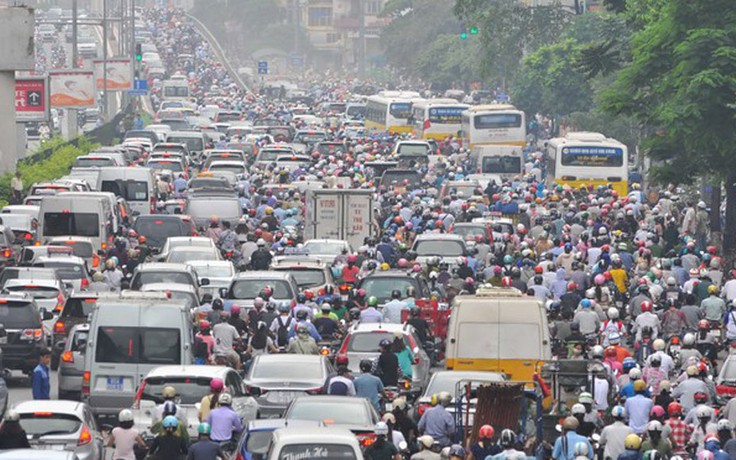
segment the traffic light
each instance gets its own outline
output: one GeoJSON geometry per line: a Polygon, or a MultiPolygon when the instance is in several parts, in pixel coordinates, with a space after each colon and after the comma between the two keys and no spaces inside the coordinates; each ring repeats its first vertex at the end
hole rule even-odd
{"type": "Polygon", "coordinates": [[[476,27],[471,27],[470,30],[470,34],[473,35],[477,35],[478,33],[478,28],[476,27]]]}
{"type": "Polygon", "coordinates": [[[135,51],[135,60],[139,62],[142,61],[142,44],[136,44],[135,51]]]}
{"type": "Polygon", "coordinates": [[[462,40],[467,39],[468,35],[467,32],[463,31],[460,36],[462,40]]]}

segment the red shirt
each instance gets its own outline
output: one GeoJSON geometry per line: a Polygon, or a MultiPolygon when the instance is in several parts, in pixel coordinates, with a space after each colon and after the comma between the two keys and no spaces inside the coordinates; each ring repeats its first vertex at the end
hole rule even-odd
{"type": "Polygon", "coordinates": [[[355,283],[357,279],[356,279],[359,269],[356,265],[351,266],[347,265],[343,267],[342,274],[343,282],[348,283],[355,283]]]}

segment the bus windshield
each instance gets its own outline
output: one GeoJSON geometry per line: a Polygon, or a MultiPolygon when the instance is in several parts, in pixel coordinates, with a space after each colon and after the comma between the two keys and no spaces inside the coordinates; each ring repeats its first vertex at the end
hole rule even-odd
{"type": "Polygon", "coordinates": [[[412,106],[410,102],[403,102],[399,103],[391,103],[389,112],[391,116],[395,118],[404,119],[408,119],[412,114],[412,106]]]}
{"type": "Polygon", "coordinates": [[[189,88],[186,86],[164,86],[164,97],[189,97],[189,88]]]}
{"type": "Polygon", "coordinates": [[[624,152],[622,148],[614,147],[590,146],[571,146],[561,148],[561,164],[564,166],[604,167],[619,167],[623,165],[624,159],[624,152]]]}
{"type": "Polygon", "coordinates": [[[517,128],[521,126],[521,114],[511,113],[491,113],[489,114],[477,115],[474,119],[474,127],[477,129],[489,129],[512,128],[517,128]]]}

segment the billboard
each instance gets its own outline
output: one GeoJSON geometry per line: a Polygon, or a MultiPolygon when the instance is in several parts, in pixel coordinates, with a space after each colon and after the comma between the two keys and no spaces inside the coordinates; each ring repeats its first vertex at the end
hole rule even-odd
{"type": "Polygon", "coordinates": [[[16,77],[15,84],[15,99],[16,121],[20,122],[33,121],[43,121],[48,119],[49,111],[49,94],[47,82],[47,78],[43,77],[28,77],[24,78],[16,77]]]}
{"type": "Polygon", "coordinates": [[[94,78],[93,72],[89,71],[60,71],[58,72],[50,72],[50,95],[51,107],[56,108],[81,108],[92,107],[96,105],[94,78]]]}
{"type": "Polygon", "coordinates": [[[94,60],[94,66],[95,82],[97,90],[103,90],[106,83],[108,91],[125,91],[133,89],[132,78],[132,65],[130,59],[108,59],[105,70],[105,61],[101,60],[94,60]]]}

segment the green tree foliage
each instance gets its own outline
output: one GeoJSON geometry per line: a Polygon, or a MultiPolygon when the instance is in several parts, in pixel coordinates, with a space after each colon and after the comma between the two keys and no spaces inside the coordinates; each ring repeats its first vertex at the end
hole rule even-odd
{"type": "MultiPolygon", "coordinates": [[[[655,127],[656,133],[645,141],[644,147],[659,165],[654,172],[661,179],[668,182],[689,183],[700,177],[710,175],[725,180],[727,195],[726,229],[736,227],[736,156],[733,151],[736,140],[736,131],[733,127],[736,110],[736,3],[731,0],[694,1],[690,0],[637,0],[630,3],[636,3],[645,13],[636,16],[646,21],[632,39],[632,62],[618,74],[618,78],[604,94],[602,107],[614,114],[631,114],[648,126],[655,127]],[[661,10],[653,11],[652,5],[661,6],[661,10]]],[[[736,249],[736,232],[726,232],[724,244],[729,251],[736,249]]]]}

